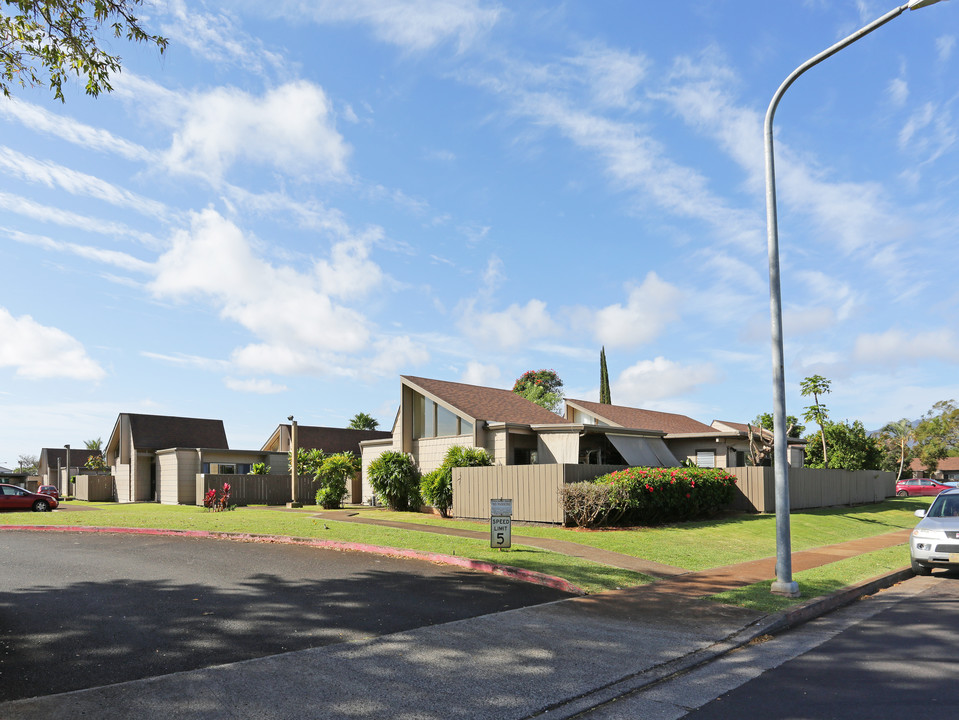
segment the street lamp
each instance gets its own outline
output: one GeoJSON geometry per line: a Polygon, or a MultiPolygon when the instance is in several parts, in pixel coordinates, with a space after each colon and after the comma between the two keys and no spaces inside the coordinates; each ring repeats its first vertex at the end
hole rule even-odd
{"type": "Polygon", "coordinates": [[[789,495],[785,416],[784,355],[782,325],[782,311],[773,142],[773,118],[782,96],[797,78],[809,69],[902,14],[906,10],[916,10],[936,3],[942,0],[912,0],[896,8],[802,64],[788,76],[775,93],[767,110],[764,127],[767,230],[769,269],[774,405],[774,467],[777,545],[776,580],[772,583],[771,592],[792,597],[799,596],[798,584],[792,579],[789,507],[789,495]]]}
{"type": "Polygon", "coordinates": [[[297,478],[297,423],[294,419],[293,414],[287,418],[291,423],[291,505],[296,504],[297,478]]]}
{"type": "Polygon", "coordinates": [[[66,450],[66,475],[65,486],[61,486],[61,491],[64,496],[69,496],[70,469],[71,465],[70,459],[71,451],[70,443],[63,446],[66,450]]]}

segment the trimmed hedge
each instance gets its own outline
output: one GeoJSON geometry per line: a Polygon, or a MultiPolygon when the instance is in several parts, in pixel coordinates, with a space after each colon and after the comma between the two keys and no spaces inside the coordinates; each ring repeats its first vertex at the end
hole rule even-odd
{"type": "Polygon", "coordinates": [[[613,524],[651,525],[667,522],[692,519],[717,512],[734,500],[736,478],[721,468],[654,468],[634,467],[608,474],[595,479],[592,483],[576,483],[566,486],[561,492],[565,513],[571,522],[588,527],[613,524]],[[590,490],[583,485],[595,485],[604,489],[590,490]]]}

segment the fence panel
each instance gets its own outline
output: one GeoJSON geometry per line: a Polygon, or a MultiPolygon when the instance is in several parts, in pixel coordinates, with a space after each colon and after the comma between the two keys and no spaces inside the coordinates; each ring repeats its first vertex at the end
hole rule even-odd
{"type": "MultiPolygon", "coordinates": [[[[291,501],[291,479],[289,474],[279,475],[274,474],[266,475],[203,474],[196,474],[196,504],[202,506],[205,494],[211,489],[220,490],[225,482],[231,484],[230,503],[241,506],[250,504],[283,505],[291,501]]],[[[315,504],[315,489],[313,476],[302,475],[297,477],[296,501],[305,504],[315,504]]]]}

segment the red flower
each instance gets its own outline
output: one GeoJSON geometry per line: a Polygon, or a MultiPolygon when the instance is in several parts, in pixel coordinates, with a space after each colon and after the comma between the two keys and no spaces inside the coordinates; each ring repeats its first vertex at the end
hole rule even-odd
{"type": "Polygon", "coordinates": [[[689,498],[691,497],[691,494],[690,493],[686,493],[686,497],[689,498]]]}

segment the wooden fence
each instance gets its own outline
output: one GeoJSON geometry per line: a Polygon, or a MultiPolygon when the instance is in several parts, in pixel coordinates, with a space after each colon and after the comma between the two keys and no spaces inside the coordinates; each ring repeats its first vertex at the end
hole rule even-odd
{"type": "MultiPolygon", "coordinates": [[[[895,495],[896,473],[877,471],[850,471],[829,469],[799,468],[790,468],[788,472],[790,504],[790,510],[873,503],[895,495]]],[[[770,467],[739,467],[725,469],[731,474],[736,476],[739,492],[733,504],[733,509],[755,512],[775,512],[775,490],[774,469],[770,467]]]]}
{"type": "Polygon", "coordinates": [[[81,474],[76,476],[74,495],[78,500],[94,502],[108,502],[116,500],[116,494],[112,475],[108,474],[87,475],[81,474]]]}
{"type": "MultiPolygon", "coordinates": [[[[265,475],[233,474],[196,474],[196,504],[202,506],[205,493],[211,489],[220,490],[225,482],[231,486],[229,503],[237,505],[261,504],[270,505],[283,505],[291,501],[291,478],[289,474],[279,475],[275,474],[265,475]]],[[[315,504],[316,487],[312,476],[302,475],[297,478],[296,501],[305,504],[315,504]]]]}
{"type": "Polygon", "coordinates": [[[553,523],[564,523],[564,517],[559,492],[563,484],[591,479],[624,468],[618,465],[543,464],[461,468],[454,468],[453,473],[453,500],[452,515],[456,517],[481,519],[489,517],[489,499],[508,498],[513,500],[513,519],[517,521],[553,523]]]}
{"type": "MultiPolygon", "coordinates": [[[[457,468],[453,470],[453,500],[452,515],[456,517],[485,519],[489,517],[489,499],[508,498],[513,499],[513,519],[517,521],[563,524],[564,520],[559,491],[563,484],[591,479],[624,468],[619,466],[545,464],[472,468],[457,468]]],[[[789,468],[790,510],[879,502],[895,494],[896,472],[824,470],[808,468],[789,468]]],[[[773,469],[769,467],[725,468],[731,474],[737,477],[737,494],[730,509],[743,511],[771,513],[775,511],[775,485],[773,469]]]]}

